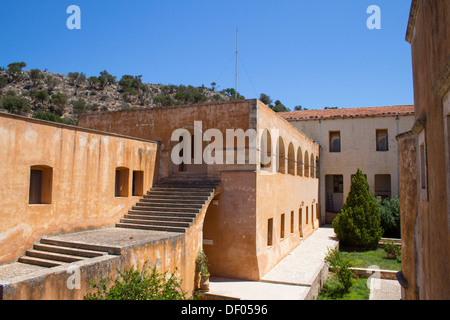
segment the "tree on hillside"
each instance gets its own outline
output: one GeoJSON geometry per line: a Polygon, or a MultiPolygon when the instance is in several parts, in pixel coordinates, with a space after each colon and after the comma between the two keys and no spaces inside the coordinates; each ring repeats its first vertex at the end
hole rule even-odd
{"type": "Polygon", "coordinates": [[[286,112],[290,110],[284,106],[281,102],[282,101],[278,100],[274,102],[276,103],[275,104],[274,106],[270,106],[273,111],[278,112],[286,112]]]}
{"type": "Polygon", "coordinates": [[[267,106],[270,106],[271,105],[273,101],[270,97],[269,95],[262,93],[261,92],[259,99],[259,100],[267,106]]]}
{"type": "Polygon", "coordinates": [[[26,63],[24,62],[13,62],[15,63],[10,63],[8,66],[8,74],[10,74],[15,80],[19,79],[22,73],[22,69],[26,67],[26,63]]]}
{"type": "Polygon", "coordinates": [[[376,202],[374,200],[369,191],[369,186],[365,177],[362,171],[359,168],[356,174],[353,178],[350,191],[344,204],[341,211],[332,223],[334,230],[341,243],[344,247],[348,247],[362,249],[369,249],[376,248],[383,233],[383,230],[380,225],[380,212],[376,202]]]}

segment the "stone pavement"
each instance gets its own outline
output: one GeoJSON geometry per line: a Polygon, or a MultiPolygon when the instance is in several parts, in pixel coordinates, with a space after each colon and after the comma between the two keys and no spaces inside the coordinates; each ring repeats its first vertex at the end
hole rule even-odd
{"type": "MultiPolygon", "coordinates": [[[[324,257],[326,256],[328,247],[334,247],[338,245],[338,241],[331,226],[325,225],[318,229],[309,237],[302,242],[287,256],[264,276],[259,282],[217,277],[212,277],[210,281],[210,290],[207,295],[225,299],[258,300],[300,300],[315,299],[324,279],[327,273],[327,269],[324,263],[324,257]]],[[[371,287],[370,300],[401,300],[401,292],[399,283],[395,280],[376,279],[372,278],[370,280],[371,287]]]]}
{"type": "Polygon", "coordinates": [[[334,230],[329,226],[323,226],[317,230],[305,240],[262,278],[260,282],[234,279],[220,278],[212,277],[210,281],[210,288],[209,295],[246,300],[302,300],[314,298],[317,294],[311,294],[311,290],[323,275],[323,270],[326,269],[324,262],[324,258],[327,252],[327,248],[336,246],[338,242],[334,234],[334,230]]]}

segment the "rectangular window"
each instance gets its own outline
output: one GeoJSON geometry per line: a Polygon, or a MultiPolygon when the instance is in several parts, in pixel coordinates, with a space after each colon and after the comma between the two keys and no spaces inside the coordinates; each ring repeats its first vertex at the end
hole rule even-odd
{"type": "Polygon", "coordinates": [[[115,197],[128,197],[129,193],[128,188],[129,190],[129,169],[127,168],[122,167],[120,168],[116,168],[115,177],[115,197]]]}
{"type": "Polygon", "coordinates": [[[32,166],[30,170],[30,175],[29,198],[29,204],[51,204],[52,200],[52,178],[53,170],[51,167],[43,166],[32,166]]]}
{"type": "Polygon", "coordinates": [[[294,211],[291,211],[290,228],[290,233],[294,233],[294,211]]]}
{"type": "Polygon", "coordinates": [[[391,175],[387,174],[378,174],[380,175],[375,175],[375,196],[380,199],[384,199],[392,197],[391,196],[391,175]]]}
{"type": "Polygon", "coordinates": [[[376,147],[377,151],[387,151],[389,150],[388,141],[388,130],[386,129],[377,129],[376,132],[376,147]]]}
{"type": "Polygon", "coordinates": [[[281,216],[280,233],[280,238],[283,239],[285,238],[285,214],[282,214],[281,216]]]}
{"type": "Polygon", "coordinates": [[[310,224],[309,223],[308,217],[309,213],[308,210],[309,212],[308,206],[306,206],[306,225],[310,224]]]}
{"type": "Polygon", "coordinates": [[[302,208],[300,208],[299,211],[299,229],[301,232],[302,226],[302,208]]]}
{"type": "Polygon", "coordinates": [[[269,219],[268,218],[268,223],[267,244],[268,246],[272,246],[273,244],[273,218],[269,219]]]}
{"type": "Polygon", "coordinates": [[[134,196],[143,196],[144,192],[143,184],[144,180],[144,172],[142,171],[133,171],[133,175],[132,194],[134,196]]]}
{"type": "Polygon", "coordinates": [[[330,152],[341,152],[341,144],[340,131],[336,131],[332,132],[330,130],[329,134],[329,138],[330,152]]]}

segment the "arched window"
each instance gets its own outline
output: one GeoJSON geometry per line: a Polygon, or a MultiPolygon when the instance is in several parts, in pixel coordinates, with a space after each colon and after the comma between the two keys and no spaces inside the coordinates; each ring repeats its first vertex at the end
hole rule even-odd
{"type": "Polygon", "coordinates": [[[303,176],[303,156],[301,148],[299,146],[297,153],[297,175],[302,176],[303,176]]]}
{"type": "Polygon", "coordinates": [[[309,165],[309,155],[307,150],[306,149],[304,156],[304,175],[305,177],[309,177],[310,170],[309,165]]]}
{"type": "Polygon", "coordinates": [[[268,170],[270,170],[271,166],[272,154],[272,146],[271,144],[272,140],[270,132],[268,129],[265,129],[261,137],[260,148],[260,157],[261,169],[268,170]]]}
{"type": "Polygon", "coordinates": [[[283,137],[279,137],[277,145],[277,160],[278,172],[281,173],[286,173],[285,166],[286,168],[286,164],[285,147],[284,142],[282,138],[283,137]]]}
{"type": "Polygon", "coordinates": [[[288,152],[288,173],[292,175],[295,175],[295,153],[293,144],[292,143],[289,143],[288,152]]]}
{"type": "Polygon", "coordinates": [[[310,177],[313,178],[314,178],[315,174],[315,159],[313,154],[311,154],[310,165],[310,177]]]}

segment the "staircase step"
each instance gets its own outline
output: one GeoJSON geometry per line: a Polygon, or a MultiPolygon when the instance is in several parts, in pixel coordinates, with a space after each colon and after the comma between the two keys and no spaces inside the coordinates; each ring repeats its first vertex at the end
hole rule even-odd
{"type": "Polygon", "coordinates": [[[166,191],[170,192],[174,191],[179,192],[195,192],[199,193],[206,192],[204,193],[211,192],[215,189],[213,188],[208,188],[210,187],[203,188],[187,187],[167,186],[161,187],[163,186],[156,186],[151,189],[151,191],[166,191]]]}
{"type": "Polygon", "coordinates": [[[134,211],[146,211],[167,212],[188,213],[196,214],[200,212],[200,208],[196,209],[197,208],[187,208],[167,207],[146,206],[133,206],[132,209],[134,211]]]}
{"type": "Polygon", "coordinates": [[[103,252],[115,255],[120,255],[121,251],[119,247],[115,247],[102,245],[91,244],[87,243],[75,242],[68,241],[49,238],[43,238],[39,241],[44,244],[48,244],[57,246],[73,248],[86,250],[103,252]]]}
{"type": "Polygon", "coordinates": [[[63,254],[88,258],[98,257],[99,256],[106,255],[106,252],[102,252],[96,251],[65,247],[52,245],[40,243],[37,243],[32,247],[36,250],[51,252],[63,254]]]}
{"type": "Polygon", "coordinates": [[[170,216],[156,216],[146,215],[140,214],[142,215],[132,214],[128,214],[123,217],[126,219],[136,219],[140,220],[157,221],[163,221],[184,222],[191,223],[193,222],[193,218],[186,217],[170,216]]]}
{"type": "Polygon", "coordinates": [[[32,249],[26,251],[26,255],[30,257],[44,259],[57,261],[70,263],[73,262],[79,261],[85,259],[82,257],[80,257],[63,254],[56,253],[37,250],[32,249]]]}
{"type": "Polygon", "coordinates": [[[65,263],[56,261],[39,258],[32,257],[28,256],[21,256],[20,258],[19,256],[18,262],[29,264],[36,265],[49,268],[64,265],[64,264],[65,263]]]}
{"type": "Polygon", "coordinates": [[[176,217],[195,218],[197,217],[197,213],[183,212],[161,211],[145,210],[136,210],[132,209],[127,213],[137,215],[159,216],[176,217]]]}
{"type": "Polygon", "coordinates": [[[165,226],[174,227],[188,228],[190,227],[190,223],[182,222],[160,221],[153,221],[142,219],[138,219],[122,218],[120,221],[121,223],[130,224],[130,223],[135,224],[147,225],[156,226],[160,226],[167,227],[165,226]]]}
{"type": "Polygon", "coordinates": [[[204,191],[200,192],[195,191],[191,189],[181,190],[160,190],[152,189],[151,191],[147,192],[147,195],[159,195],[186,196],[199,196],[208,197],[211,195],[212,191],[213,190],[205,192],[204,191]]]}
{"type": "Polygon", "coordinates": [[[172,201],[176,201],[176,204],[188,204],[199,205],[203,206],[207,200],[206,196],[204,200],[202,199],[179,198],[173,198],[175,199],[160,197],[156,197],[154,198],[142,198],[139,203],[146,203],[148,204],[169,202],[172,201]]]}
{"type": "Polygon", "coordinates": [[[149,193],[145,195],[144,195],[142,199],[164,199],[174,201],[172,200],[180,201],[178,200],[183,200],[190,201],[188,200],[203,201],[207,201],[209,197],[209,195],[200,196],[196,195],[173,194],[155,194],[149,193]]]}
{"type": "Polygon", "coordinates": [[[150,202],[152,203],[146,202],[138,202],[140,203],[136,203],[136,206],[146,207],[175,208],[179,208],[196,209],[198,210],[202,208],[204,203],[202,204],[188,204],[169,202],[150,202]]]}
{"type": "Polygon", "coordinates": [[[139,229],[147,230],[162,231],[174,232],[179,233],[184,233],[186,232],[186,228],[169,227],[155,226],[136,224],[122,223],[118,223],[117,222],[116,227],[124,228],[139,229]]]}

